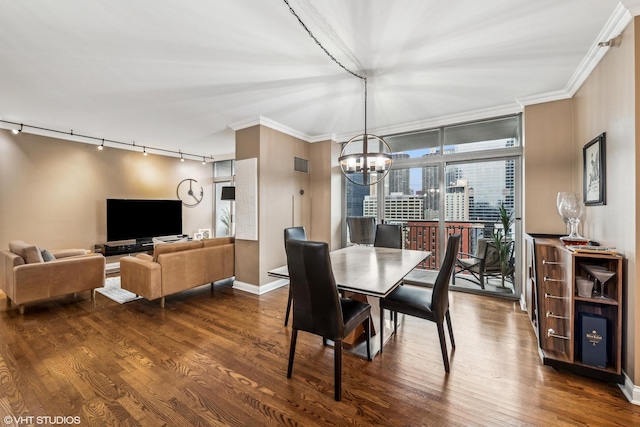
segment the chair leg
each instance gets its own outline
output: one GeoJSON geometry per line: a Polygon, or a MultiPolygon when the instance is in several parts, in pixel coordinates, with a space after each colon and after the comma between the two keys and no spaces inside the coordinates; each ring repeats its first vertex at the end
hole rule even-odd
{"type": "Polygon", "coordinates": [[[398,333],[397,332],[397,328],[398,314],[395,310],[394,313],[394,334],[398,333]]]}
{"type": "Polygon", "coordinates": [[[384,352],[383,351],[384,341],[384,310],[381,306],[380,309],[380,328],[379,332],[380,338],[380,353],[384,352]]]}
{"type": "Polygon", "coordinates": [[[443,360],[445,369],[445,372],[449,373],[450,369],[447,351],[446,341],[444,333],[444,326],[442,322],[436,322],[437,324],[438,332],[443,360]]]}
{"type": "Polygon", "coordinates": [[[289,316],[291,308],[292,302],[292,295],[290,285],[289,286],[289,290],[287,307],[286,310],[285,321],[284,325],[287,326],[288,324],[289,316]]]}
{"type": "Polygon", "coordinates": [[[290,346],[290,352],[289,357],[287,374],[287,378],[291,378],[295,351],[296,344],[297,338],[297,334],[298,330],[296,329],[292,329],[291,341],[290,346]]]}
{"type": "Polygon", "coordinates": [[[369,316],[363,323],[363,327],[365,332],[367,351],[367,360],[372,362],[371,351],[370,343],[371,339],[371,326],[370,324],[372,320],[369,316]]]}
{"type": "Polygon", "coordinates": [[[341,388],[342,366],[342,340],[334,340],[334,370],[335,368],[334,377],[334,393],[336,402],[341,400],[341,388]]]}
{"type": "Polygon", "coordinates": [[[449,333],[452,349],[456,349],[455,342],[452,327],[451,319],[449,309],[445,314],[449,333]]]}

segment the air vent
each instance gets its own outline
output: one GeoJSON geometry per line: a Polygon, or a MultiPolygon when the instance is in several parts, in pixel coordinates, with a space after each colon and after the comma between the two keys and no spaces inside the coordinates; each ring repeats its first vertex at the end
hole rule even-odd
{"type": "Polygon", "coordinates": [[[303,158],[294,157],[294,170],[298,172],[307,173],[308,173],[308,160],[302,159],[303,158]]]}

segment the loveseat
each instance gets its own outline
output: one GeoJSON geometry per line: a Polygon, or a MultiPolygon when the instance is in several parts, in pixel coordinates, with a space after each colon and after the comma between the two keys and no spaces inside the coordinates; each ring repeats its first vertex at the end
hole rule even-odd
{"type": "Polygon", "coordinates": [[[105,276],[105,259],[102,255],[90,253],[84,249],[42,250],[35,245],[18,240],[9,242],[9,250],[0,250],[0,289],[5,292],[8,298],[8,304],[12,303],[18,305],[20,314],[24,314],[25,304],[48,299],[54,297],[91,290],[91,299],[95,297],[93,290],[104,286],[105,276]]]}
{"type": "Polygon", "coordinates": [[[164,309],[166,296],[209,283],[235,276],[235,246],[234,239],[230,237],[174,243],[156,243],[152,254],[139,254],[134,257],[124,257],[120,259],[121,287],[149,300],[154,300],[160,298],[160,306],[164,309]]]}

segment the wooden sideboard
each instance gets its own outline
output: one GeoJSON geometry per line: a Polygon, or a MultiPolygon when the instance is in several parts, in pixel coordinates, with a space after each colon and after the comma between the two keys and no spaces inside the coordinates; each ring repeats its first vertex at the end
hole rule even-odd
{"type": "Polygon", "coordinates": [[[544,364],[555,368],[571,370],[576,373],[611,382],[624,383],[621,367],[622,339],[622,257],[618,255],[583,253],[574,252],[566,248],[557,236],[526,234],[526,257],[527,279],[524,290],[528,305],[529,317],[534,327],[538,340],[540,355],[544,364]],[[584,363],[582,359],[582,348],[581,317],[584,312],[587,316],[596,315],[606,319],[606,366],[599,367],[584,363]],[[575,278],[593,278],[594,274],[601,276],[610,276],[602,287],[597,280],[594,295],[585,297],[579,296],[575,278]]]}

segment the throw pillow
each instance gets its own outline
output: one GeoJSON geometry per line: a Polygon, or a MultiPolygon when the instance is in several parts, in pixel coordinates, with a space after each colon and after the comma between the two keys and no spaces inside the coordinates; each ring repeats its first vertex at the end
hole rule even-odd
{"type": "Polygon", "coordinates": [[[45,249],[41,249],[41,254],[44,261],[44,262],[48,262],[54,260],[55,260],[55,256],[51,254],[48,250],[45,249]]]}

